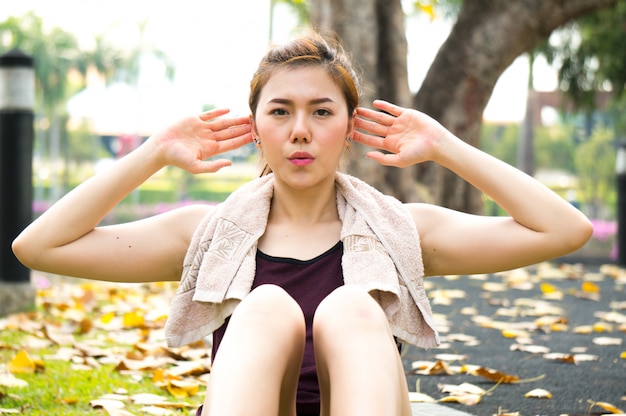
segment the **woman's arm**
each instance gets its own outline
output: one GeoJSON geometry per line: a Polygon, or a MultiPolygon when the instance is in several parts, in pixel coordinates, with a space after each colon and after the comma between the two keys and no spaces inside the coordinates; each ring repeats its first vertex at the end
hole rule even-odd
{"type": "Polygon", "coordinates": [[[391,153],[385,154],[377,151],[368,153],[369,157],[384,165],[403,167],[430,160],[454,172],[490,197],[508,213],[511,217],[491,217],[467,214],[427,204],[408,204],[420,234],[425,267],[427,275],[465,274],[495,272],[532,264],[569,253],[582,246],[591,236],[592,226],[583,214],[535,179],[457,138],[429,116],[414,110],[406,109],[377,100],[374,105],[388,114],[359,108],[360,118],[355,126],[363,132],[355,134],[355,140],[391,153]]]}
{"type": "Polygon", "coordinates": [[[205,161],[210,157],[235,149],[251,141],[249,119],[245,117],[222,119],[217,117],[226,114],[229,110],[214,110],[195,117],[189,117],[152,136],[137,149],[115,163],[108,169],[92,177],[67,194],[24,230],[13,242],[14,253],[27,267],[52,273],[103,280],[134,282],[143,281],[175,280],[179,278],[184,255],[194,229],[209,208],[205,206],[187,207],[165,214],[134,222],[103,227],[97,227],[103,218],[125,197],[164,166],[176,166],[194,173],[214,172],[231,163],[227,160],[205,161]]]}

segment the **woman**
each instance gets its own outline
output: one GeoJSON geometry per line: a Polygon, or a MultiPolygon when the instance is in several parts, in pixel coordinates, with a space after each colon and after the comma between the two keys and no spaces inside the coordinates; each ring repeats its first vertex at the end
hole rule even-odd
{"type": "Polygon", "coordinates": [[[64,275],[111,281],[136,282],[178,280],[183,275],[168,322],[168,342],[176,346],[214,332],[213,366],[204,404],[198,415],[411,415],[406,382],[396,343],[398,339],[429,348],[439,343],[422,284],[422,276],[497,272],[543,261],[575,250],[585,243],[593,230],[588,220],[571,205],[525,174],[463,142],[427,115],[382,101],[373,102],[377,111],[359,107],[358,79],[340,45],[315,33],[267,52],[251,82],[250,117],[223,118],[229,110],[214,110],[180,121],[148,138],[138,149],[74,189],[22,232],[12,245],[16,255],[27,267],[64,275]],[[217,208],[203,205],[185,207],[139,221],[109,226],[97,226],[106,214],[131,192],[164,166],[175,166],[193,173],[211,173],[231,164],[226,160],[205,160],[253,141],[266,160],[266,175],[242,187],[217,208]],[[379,193],[355,178],[337,172],[341,156],[354,140],[376,149],[366,155],[381,164],[401,168],[431,160],[457,173],[497,202],[511,217],[486,217],[462,213],[427,204],[402,204],[379,193]]]}

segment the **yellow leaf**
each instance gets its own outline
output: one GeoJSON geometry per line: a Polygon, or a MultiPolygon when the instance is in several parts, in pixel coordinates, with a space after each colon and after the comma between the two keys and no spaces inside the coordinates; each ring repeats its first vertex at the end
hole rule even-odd
{"type": "Polygon", "coordinates": [[[144,325],[144,320],[143,316],[138,313],[134,312],[129,312],[124,314],[123,319],[123,323],[124,327],[139,327],[144,325]]]}
{"type": "Polygon", "coordinates": [[[14,374],[25,373],[34,373],[36,369],[36,365],[29,355],[25,350],[21,350],[21,351],[17,353],[13,359],[9,362],[7,366],[9,371],[14,374]]]}
{"type": "Polygon", "coordinates": [[[554,286],[548,283],[541,283],[540,288],[542,293],[545,294],[553,293],[558,291],[558,289],[554,286]]]}
{"type": "Polygon", "coordinates": [[[542,389],[537,388],[530,391],[525,394],[526,399],[527,398],[540,398],[551,399],[552,395],[549,391],[542,389]]]}
{"type": "Polygon", "coordinates": [[[197,394],[200,386],[196,383],[185,382],[181,380],[170,380],[166,388],[170,394],[177,398],[186,398],[197,394]]]}
{"type": "Polygon", "coordinates": [[[624,412],[615,406],[609,403],[605,402],[593,402],[591,407],[595,407],[596,406],[600,407],[604,410],[610,412],[614,414],[623,414],[624,412]]]}
{"type": "Polygon", "coordinates": [[[605,322],[598,322],[594,324],[593,325],[593,330],[596,332],[612,332],[613,330],[613,325],[609,323],[605,322]]]}
{"type": "Polygon", "coordinates": [[[582,283],[582,291],[588,293],[600,293],[600,289],[599,286],[591,282],[587,281],[586,281],[582,283]]]}
{"type": "Polygon", "coordinates": [[[626,359],[626,351],[625,351],[621,353],[620,356],[621,359],[626,359]]]}
{"type": "Polygon", "coordinates": [[[434,403],[437,401],[436,400],[429,396],[422,393],[414,392],[409,392],[409,398],[410,402],[417,403],[434,403]]]}
{"type": "Polygon", "coordinates": [[[443,398],[438,401],[443,402],[454,402],[466,405],[475,405],[480,403],[482,396],[474,394],[459,394],[461,395],[448,396],[443,398]]]}
{"type": "Polygon", "coordinates": [[[525,338],[529,337],[530,335],[527,331],[512,329],[505,329],[503,330],[502,331],[502,335],[506,338],[516,338],[520,337],[525,338]]]}
{"type": "Polygon", "coordinates": [[[419,10],[425,13],[429,16],[431,21],[435,19],[436,15],[435,16],[434,6],[431,4],[427,4],[417,3],[416,5],[419,10]]]}
{"type": "Polygon", "coordinates": [[[114,312],[110,312],[105,314],[100,318],[101,322],[106,324],[111,322],[114,317],[115,317],[115,313],[114,312]]]}

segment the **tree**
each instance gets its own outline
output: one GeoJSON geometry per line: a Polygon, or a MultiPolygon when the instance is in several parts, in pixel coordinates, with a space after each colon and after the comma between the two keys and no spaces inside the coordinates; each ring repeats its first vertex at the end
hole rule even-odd
{"type": "MultiPolygon", "coordinates": [[[[521,1],[499,0],[463,0],[458,17],[448,38],[440,49],[425,78],[421,88],[413,97],[409,91],[406,60],[407,44],[404,26],[404,17],[401,0],[311,0],[311,19],[315,26],[330,28],[339,35],[362,68],[365,90],[365,104],[375,97],[391,100],[401,105],[416,108],[436,118],[458,136],[478,147],[483,112],[499,76],[519,55],[531,51],[547,39],[554,30],[575,19],[600,9],[614,6],[618,0],[527,0],[521,1]]],[[[415,184],[416,180],[426,184],[434,201],[447,207],[477,213],[483,211],[481,193],[449,171],[430,162],[410,169],[385,168],[382,177],[374,174],[381,169],[360,157],[349,169],[384,191],[393,193],[402,200],[409,201],[419,199],[415,184]]],[[[415,39],[416,45],[425,40],[415,39]]]]}
{"type": "Polygon", "coordinates": [[[94,49],[86,51],[79,49],[77,41],[73,35],[57,27],[44,31],[42,19],[30,11],[22,17],[11,17],[0,24],[0,38],[4,43],[0,42],[0,53],[13,48],[18,48],[31,55],[35,61],[35,69],[36,95],[35,110],[38,122],[36,147],[41,156],[51,161],[52,199],[57,200],[63,191],[59,183],[58,164],[61,154],[65,155],[66,165],[69,152],[66,128],[68,117],[66,106],[67,100],[86,86],[86,77],[89,70],[93,68],[106,79],[135,83],[139,75],[140,62],[143,54],[152,54],[165,63],[167,75],[171,79],[174,73],[173,65],[167,56],[147,43],[143,35],[145,23],[139,25],[139,41],[134,49],[123,51],[110,45],[107,41],[105,35],[96,36],[94,49]]]}
{"type": "Polygon", "coordinates": [[[577,147],[574,160],[579,177],[579,185],[582,196],[582,201],[588,203],[590,214],[593,218],[602,218],[607,216],[600,212],[602,208],[612,204],[607,204],[608,201],[615,200],[615,187],[616,173],[615,169],[616,157],[614,146],[614,133],[609,129],[600,127],[594,130],[589,140],[586,141],[577,147]]]}

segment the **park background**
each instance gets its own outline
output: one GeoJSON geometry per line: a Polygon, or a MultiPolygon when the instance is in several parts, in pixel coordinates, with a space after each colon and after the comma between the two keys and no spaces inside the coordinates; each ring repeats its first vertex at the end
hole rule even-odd
{"type": "MultiPolygon", "coordinates": [[[[484,297],[488,313],[497,302],[512,301],[519,287],[532,287],[536,297],[556,301],[561,295],[587,323],[590,309],[608,306],[606,299],[623,299],[624,278],[619,269],[606,265],[617,261],[617,214],[616,159],[625,136],[624,78],[613,74],[626,74],[626,2],[622,0],[541,1],[473,0],[458,1],[312,0],[318,19],[335,26],[359,62],[374,50],[383,64],[371,65],[363,59],[363,77],[370,87],[364,104],[376,93],[429,112],[469,142],[533,175],[587,214],[594,221],[594,236],[583,249],[553,264],[483,278],[491,279],[472,294],[478,276],[462,277],[468,287],[462,299],[470,306],[484,297]],[[385,56],[384,34],[397,33],[380,23],[393,11],[401,14],[406,45],[406,91],[390,92],[370,84],[396,84],[388,75],[401,79],[402,58],[385,56]],[[469,17],[477,22],[473,34],[451,46],[449,41],[469,17]],[[499,61],[484,59],[498,47],[498,40],[514,52],[499,61]],[[492,287],[502,280],[509,291],[499,300],[492,287]],[[463,91],[468,81],[482,85],[476,96],[463,91]],[[567,18],[558,24],[553,22],[558,10],[567,18]],[[370,39],[365,32],[378,32],[382,39],[370,39]],[[455,65],[440,66],[443,55],[455,65]],[[586,4],[575,13],[568,6],[586,4]],[[516,20],[528,26],[521,33],[516,20]],[[518,45],[525,36],[533,41],[518,45]]],[[[33,172],[33,215],[39,215],[67,191],[132,149],[155,130],[180,117],[215,107],[228,107],[236,114],[247,114],[248,82],[269,42],[285,42],[315,14],[307,15],[307,2],[295,0],[231,1],[89,1],[0,0],[0,54],[16,45],[35,59],[36,83],[33,172]]],[[[32,283],[37,291],[36,310],[0,319],[0,405],[31,414],[83,414],[92,414],[93,402],[123,385],[127,391],[168,392],[167,406],[176,406],[171,397],[193,401],[184,408],[193,409],[201,400],[197,382],[157,379],[172,371],[171,361],[162,361],[161,328],[175,284],[115,286],[32,272],[32,283]],[[29,389],[8,390],[4,363],[29,384],[29,389]],[[47,355],[44,363],[27,354],[47,355]]],[[[165,169],[132,193],[104,222],[123,221],[156,214],[186,203],[217,203],[260,171],[254,145],[231,154],[234,165],[215,174],[195,176],[173,169],[165,169]]],[[[408,176],[377,167],[380,176],[367,179],[404,200],[423,200],[470,211],[504,214],[486,198],[474,196],[446,174],[406,169],[408,176]]],[[[604,360],[593,367],[607,380],[623,381],[623,352],[604,349],[604,360]]],[[[431,300],[437,309],[459,293],[460,280],[429,279],[431,300]]],[[[206,371],[203,345],[187,352],[167,350],[179,363],[190,357],[199,372],[206,371]]],[[[583,394],[567,386],[555,391],[555,409],[562,410],[563,397],[583,394]]],[[[563,345],[571,345],[574,330],[557,330],[562,321],[552,324],[552,335],[564,334],[563,345]]],[[[518,403],[500,389],[496,395],[511,408],[518,403]]],[[[623,314],[616,313],[615,333],[624,334],[623,314]]],[[[593,329],[607,331],[613,324],[603,318],[593,329]]],[[[617,403],[620,392],[605,392],[605,400],[617,403]]],[[[480,333],[485,342],[502,341],[501,337],[480,333]]],[[[506,364],[517,362],[502,351],[497,354],[506,364]]],[[[584,397],[601,398],[584,387],[584,397]]],[[[359,159],[359,150],[354,149],[350,158],[359,159]]],[[[531,409],[530,404],[519,404],[518,409],[531,409]]],[[[150,398],[163,405],[162,396],[150,398]]],[[[466,335],[477,328],[462,328],[466,335]]],[[[545,383],[554,390],[557,383],[545,383]]]]}
{"type": "MultiPolygon", "coordinates": [[[[302,1],[182,1],[174,4],[164,1],[66,1],[56,2],[27,0],[18,2],[4,1],[0,13],[0,21],[10,19],[45,36],[55,30],[67,33],[76,44],[49,45],[67,55],[63,48],[76,48],[96,61],[109,54],[127,67],[111,68],[113,59],[97,71],[93,63],[80,75],[70,63],[65,63],[69,78],[58,112],[62,128],[50,128],[52,119],[38,109],[34,161],[34,214],[38,215],[63,194],[106,164],[130,150],[153,131],[178,118],[214,107],[228,107],[235,114],[247,114],[247,96],[250,77],[268,44],[287,41],[303,24],[302,1]]],[[[550,64],[542,52],[518,55],[499,77],[484,109],[480,138],[475,142],[484,150],[530,173],[578,206],[597,223],[594,239],[577,255],[601,260],[616,260],[616,211],[615,158],[621,137],[605,98],[600,108],[564,111],[563,92],[560,88],[558,55],[550,64]],[[529,97],[533,97],[535,107],[532,167],[525,166],[520,154],[529,97]]],[[[196,177],[168,169],[145,184],[114,212],[111,222],[153,214],[190,201],[217,202],[258,172],[254,148],[250,146],[230,155],[236,165],[216,175],[196,177]]],[[[407,52],[408,84],[412,95],[419,91],[429,68],[455,23],[455,2],[403,2],[408,48],[407,52]]],[[[552,33],[550,44],[565,44],[575,38],[566,29],[552,33]]],[[[12,40],[5,30],[0,47],[8,47],[12,40]]],[[[497,208],[484,201],[485,211],[498,213],[497,208]]]]}

